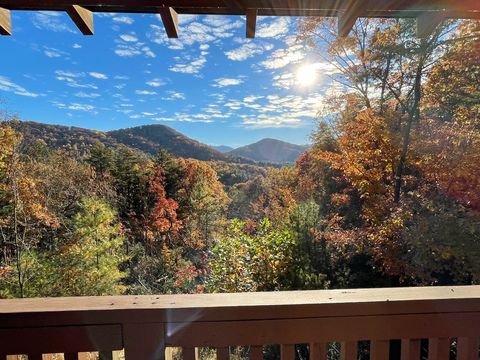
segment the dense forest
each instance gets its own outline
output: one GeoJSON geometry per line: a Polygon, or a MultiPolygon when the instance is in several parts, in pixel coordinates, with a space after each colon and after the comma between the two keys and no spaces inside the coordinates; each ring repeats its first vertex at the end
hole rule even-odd
{"type": "Polygon", "coordinates": [[[348,38],[337,38],[335,21],[310,18],[301,21],[299,41],[311,48],[312,53],[335,66],[342,89],[328,95],[310,146],[292,166],[260,168],[217,161],[205,161],[172,155],[164,149],[148,156],[125,145],[110,147],[96,140],[80,151],[50,148],[43,140],[27,141],[9,118],[0,125],[0,297],[217,292],[459,284],[479,283],[480,277],[480,24],[473,22],[446,22],[426,38],[416,38],[414,20],[359,20],[348,38]]]}

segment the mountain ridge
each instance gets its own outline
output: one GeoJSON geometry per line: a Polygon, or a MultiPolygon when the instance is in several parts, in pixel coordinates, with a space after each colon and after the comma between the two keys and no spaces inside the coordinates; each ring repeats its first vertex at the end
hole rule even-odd
{"type": "Polygon", "coordinates": [[[265,138],[251,144],[237,148],[229,152],[228,154],[245,158],[261,162],[267,162],[279,164],[289,163],[293,163],[302,153],[308,149],[308,145],[298,145],[289,143],[281,140],[269,138],[265,138]]]}
{"type": "Polygon", "coordinates": [[[160,124],[144,125],[104,132],[72,126],[47,124],[38,122],[14,120],[8,123],[23,135],[26,144],[33,144],[39,140],[43,141],[49,148],[73,150],[82,154],[86,152],[90,146],[97,142],[101,142],[107,147],[116,149],[122,146],[127,146],[135,150],[151,155],[155,155],[163,148],[178,157],[184,157],[207,161],[221,161],[235,163],[255,164],[262,163],[266,165],[271,164],[279,164],[294,161],[292,154],[298,154],[304,147],[273,139],[263,139],[256,143],[226,152],[222,152],[210,146],[188,137],[168,126],[160,124]],[[263,156],[257,158],[243,149],[265,142],[273,144],[273,149],[262,149],[263,156]],[[273,152],[276,156],[265,156],[273,152]],[[286,154],[277,154],[285,150],[286,154]]]}

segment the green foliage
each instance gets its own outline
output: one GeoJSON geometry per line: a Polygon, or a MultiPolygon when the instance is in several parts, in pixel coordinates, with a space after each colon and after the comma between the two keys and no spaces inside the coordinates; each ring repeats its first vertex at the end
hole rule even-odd
{"type": "Polygon", "coordinates": [[[207,287],[210,291],[219,292],[268,291],[283,289],[283,281],[287,276],[289,267],[293,262],[295,242],[291,234],[287,231],[280,231],[272,229],[269,220],[265,219],[260,222],[257,229],[249,231],[245,222],[234,219],[230,224],[226,236],[218,240],[213,249],[209,265],[209,277],[207,281],[207,287]]]}
{"type": "Polygon", "coordinates": [[[116,222],[116,212],[104,201],[94,198],[85,198],[80,205],[80,211],[74,218],[72,224],[73,232],[71,238],[64,242],[48,261],[46,268],[50,285],[45,288],[46,295],[53,296],[108,295],[120,294],[126,290],[121,284],[121,280],[125,275],[120,270],[120,266],[126,259],[122,250],[123,239],[119,226],[116,222]]]}

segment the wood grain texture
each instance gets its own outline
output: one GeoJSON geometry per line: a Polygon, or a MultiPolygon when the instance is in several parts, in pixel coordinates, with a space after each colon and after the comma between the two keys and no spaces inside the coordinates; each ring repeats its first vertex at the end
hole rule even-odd
{"type": "Polygon", "coordinates": [[[327,344],[325,343],[310,343],[309,348],[309,360],[326,360],[327,356],[327,344]]]}
{"type": "Polygon", "coordinates": [[[430,338],[428,346],[428,360],[450,360],[450,352],[451,338],[430,338]]]}
{"type": "Polygon", "coordinates": [[[345,37],[349,34],[358,18],[362,16],[364,10],[363,6],[365,5],[361,1],[353,0],[348,0],[345,10],[338,13],[338,37],[345,37]]]}
{"type": "Polygon", "coordinates": [[[65,8],[67,13],[82,33],[84,35],[94,35],[93,13],[89,10],[81,6],[77,5],[72,5],[65,8]]]}
{"type": "Polygon", "coordinates": [[[477,336],[465,337],[459,337],[457,340],[457,360],[479,360],[479,344],[478,331],[477,336]]]}
{"type": "Polygon", "coordinates": [[[249,38],[255,38],[256,26],[258,9],[247,9],[246,12],[246,37],[249,38]]]}
{"type": "MultiPolygon", "coordinates": [[[[164,0],[160,1],[144,0],[76,0],[76,4],[94,12],[105,12],[158,13],[158,7],[174,8],[178,14],[204,14],[245,15],[245,9],[258,9],[258,16],[336,16],[347,13],[352,3],[348,0],[325,0],[321,1],[303,0],[235,0],[236,6],[230,6],[231,1],[219,0],[164,0]]],[[[416,18],[423,12],[448,11],[448,17],[459,18],[480,18],[480,2],[475,0],[391,0],[387,1],[371,0],[355,0],[352,4],[361,8],[360,17],[407,17],[416,18]]],[[[13,10],[45,10],[62,11],[73,4],[68,0],[0,0],[0,7],[13,10]]]]}
{"type": "Polygon", "coordinates": [[[74,352],[99,351],[108,350],[121,350],[123,347],[121,326],[117,325],[103,325],[99,326],[71,326],[49,327],[23,328],[4,329],[0,328],[0,344],[2,344],[2,352],[9,354],[32,354],[74,352]]]}
{"type": "Polygon", "coordinates": [[[390,342],[386,340],[381,340],[383,341],[374,340],[376,341],[371,341],[370,348],[370,359],[373,360],[384,360],[389,359],[389,356],[390,342]]]}
{"type": "Polygon", "coordinates": [[[134,323],[124,325],[123,328],[125,355],[125,360],[165,360],[165,352],[164,327],[162,323],[158,323],[142,324],[134,323]]]}
{"type": "Polygon", "coordinates": [[[230,358],[230,351],[229,347],[220,347],[222,348],[217,348],[216,353],[217,351],[217,360],[229,360],[230,358]]]}
{"type": "Polygon", "coordinates": [[[11,16],[10,11],[4,8],[0,7],[0,35],[11,35],[11,16]]]}
{"type": "Polygon", "coordinates": [[[263,347],[261,346],[251,346],[249,350],[249,360],[263,360],[263,347]]]}
{"type": "Polygon", "coordinates": [[[357,359],[358,351],[358,343],[356,342],[342,342],[341,345],[340,356],[340,360],[355,360],[357,359]]]}
{"type": "Polygon", "coordinates": [[[182,359],[185,360],[196,360],[195,352],[195,348],[189,347],[191,348],[184,347],[182,350],[182,359]]]}
{"type": "Polygon", "coordinates": [[[420,353],[421,341],[418,339],[402,339],[401,346],[401,360],[420,360],[420,353]]]}
{"type": "Polygon", "coordinates": [[[178,15],[176,11],[171,7],[163,7],[159,9],[159,10],[166,33],[169,38],[178,38],[178,15]]]}
{"type": "Polygon", "coordinates": [[[280,350],[281,360],[295,360],[295,345],[289,344],[283,344],[280,346],[280,350]]]}

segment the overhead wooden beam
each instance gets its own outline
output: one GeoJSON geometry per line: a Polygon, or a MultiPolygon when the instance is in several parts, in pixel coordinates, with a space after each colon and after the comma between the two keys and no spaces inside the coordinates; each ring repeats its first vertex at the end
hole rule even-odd
{"type": "Polygon", "coordinates": [[[444,22],[446,18],[445,12],[441,11],[437,12],[426,12],[417,17],[417,36],[420,38],[426,38],[430,36],[434,32],[436,28],[444,22]]]}
{"type": "Polygon", "coordinates": [[[93,13],[87,9],[83,7],[77,5],[67,6],[66,11],[72,20],[76,25],[82,33],[84,35],[93,35],[94,33],[93,17],[93,13]]]}
{"type": "Polygon", "coordinates": [[[256,9],[247,9],[246,12],[246,37],[249,38],[255,38],[256,26],[257,16],[258,10],[256,9]]]}
{"type": "Polygon", "coordinates": [[[11,15],[9,10],[0,7],[0,34],[3,35],[11,35],[11,15]]]}
{"type": "Polygon", "coordinates": [[[160,9],[160,14],[168,37],[171,38],[178,38],[178,15],[176,11],[171,7],[163,7],[161,8],[160,9]]]}
{"type": "Polygon", "coordinates": [[[363,8],[365,4],[362,0],[350,0],[346,2],[346,7],[338,12],[338,36],[343,38],[348,36],[358,18],[361,16],[364,9],[363,8]]]}

